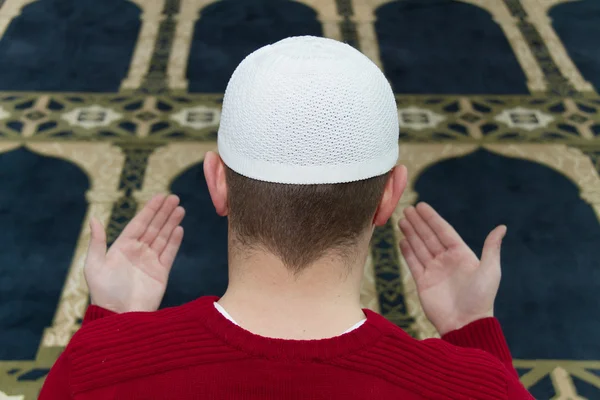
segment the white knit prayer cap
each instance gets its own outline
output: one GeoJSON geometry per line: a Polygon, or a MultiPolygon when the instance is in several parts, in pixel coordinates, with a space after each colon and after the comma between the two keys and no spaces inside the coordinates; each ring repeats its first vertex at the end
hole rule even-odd
{"type": "Polygon", "coordinates": [[[387,80],[378,67],[359,51],[348,45],[331,39],[305,36],[288,38],[261,48],[246,57],[235,70],[228,84],[224,97],[218,137],[218,148],[225,165],[241,175],[261,181],[291,184],[320,184],[349,182],[366,179],[386,173],[396,164],[398,157],[398,114],[393,92],[387,80]]]}

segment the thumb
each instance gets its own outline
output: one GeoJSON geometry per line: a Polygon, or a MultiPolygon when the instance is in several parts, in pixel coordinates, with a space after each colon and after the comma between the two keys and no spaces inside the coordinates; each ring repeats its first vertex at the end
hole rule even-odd
{"type": "Polygon", "coordinates": [[[500,264],[500,253],[502,241],[507,231],[507,227],[504,225],[500,225],[493,230],[487,237],[485,241],[482,253],[481,261],[480,265],[482,269],[499,268],[500,264]]]}
{"type": "Polygon", "coordinates": [[[85,265],[93,266],[98,265],[104,262],[107,247],[106,240],[106,234],[104,229],[101,223],[93,216],[90,220],[91,237],[90,239],[86,261],[85,265]]]}

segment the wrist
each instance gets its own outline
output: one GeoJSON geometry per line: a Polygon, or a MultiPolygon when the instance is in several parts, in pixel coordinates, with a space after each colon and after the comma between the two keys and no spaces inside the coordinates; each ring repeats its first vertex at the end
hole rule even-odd
{"type": "Polygon", "coordinates": [[[99,302],[94,300],[94,298],[90,297],[90,305],[110,312],[113,313],[120,314],[124,312],[122,308],[118,306],[108,303],[103,304],[103,302],[99,302]]]}
{"type": "Polygon", "coordinates": [[[102,304],[98,304],[91,302],[90,304],[104,309],[113,313],[119,314],[131,312],[152,312],[157,311],[158,307],[151,305],[130,305],[126,306],[122,305],[102,304]]]}
{"type": "Polygon", "coordinates": [[[448,321],[444,321],[444,324],[434,325],[440,335],[443,336],[453,331],[461,329],[470,324],[479,320],[489,318],[493,318],[494,316],[493,310],[483,313],[458,318],[448,321]]]}

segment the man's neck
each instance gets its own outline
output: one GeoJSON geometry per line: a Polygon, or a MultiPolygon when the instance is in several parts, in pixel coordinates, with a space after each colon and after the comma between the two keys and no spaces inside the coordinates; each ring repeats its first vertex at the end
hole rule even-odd
{"type": "Polygon", "coordinates": [[[294,275],[278,258],[267,252],[253,252],[232,251],[229,262],[229,286],[219,303],[241,327],[251,332],[262,336],[286,339],[318,339],[337,336],[365,318],[360,305],[360,287],[364,264],[364,257],[356,257],[352,265],[337,258],[323,258],[298,275],[294,275]]]}

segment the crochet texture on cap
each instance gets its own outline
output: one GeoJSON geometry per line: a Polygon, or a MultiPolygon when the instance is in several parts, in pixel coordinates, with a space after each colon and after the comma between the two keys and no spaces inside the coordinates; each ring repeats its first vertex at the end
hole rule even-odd
{"type": "Polygon", "coordinates": [[[241,175],[263,181],[293,184],[319,184],[348,182],[370,178],[387,172],[396,164],[398,156],[398,115],[393,92],[386,78],[376,65],[360,52],[348,45],[331,39],[304,36],[289,38],[261,48],[246,57],[235,70],[229,82],[225,93],[218,136],[219,153],[227,166],[241,175]]]}

